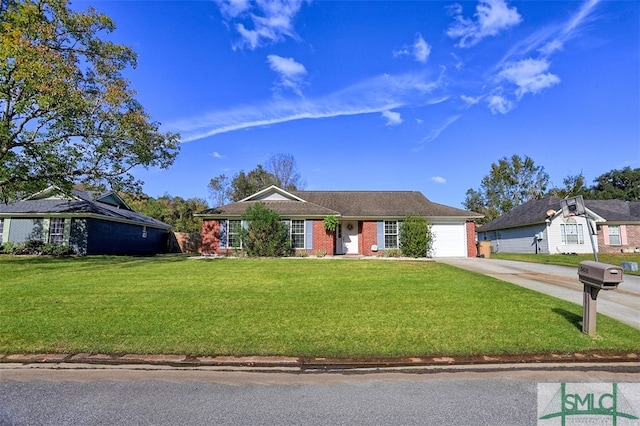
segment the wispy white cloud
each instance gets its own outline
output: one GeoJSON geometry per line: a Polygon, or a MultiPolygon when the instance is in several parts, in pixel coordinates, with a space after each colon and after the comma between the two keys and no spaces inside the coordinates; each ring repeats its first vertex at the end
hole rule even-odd
{"type": "Polygon", "coordinates": [[[514,108],[517,102],[526,94],[536,94],[560,83],[562,78],[550,71],[551,67],[551,57],[556,53],[565,49],[566,42],[580,33],[585,23],[592,19],[597,5],[602,0],[586,0],[579,6],[578,10],[562,22],[548,25],[539,29],[524,39],[517,42],[502,58],[495,66],[494,81],[499,85],[492,90],[492,94],[485,98],[488,106],[492,113],[506,114],[514,108]],[[505,82],[513,84],[511,88],[505,82]]]}
{"type": "Polygon", "coordinates": [[[401,117],[401,114],[397,112],[386,110],[381,113],[382,117],[386,119],[386,123],[385,125],[390,127],[400,125],[403,121],[401,117]]]}
{"type": "Polygon", "coordinates": [[[460,95],[460,99],[464,102],[466,106],[470,106],[478,104],[481,100],[483,96],[473,97],[465,95],[460,95]]]}
{"type": "Polygon", "coordinates": [[[488,107],[493,114],[501,113],[502,114],[506,114],[513,109],[514,105],[509,99],[504,96],[500,94],[493,94],[489,96],[486,99],[488,107]]]}
{"type": "Polygon", "coordinates": [[[268,55],[267,58],[271,69],[279,75],[279,79],[277,85],[279,87],[289,89],[298,95],[302,97],[301,86],[304,82],[304,78],[307,73],[305,66],[295,61],[293,58],[286,58],[275,55],[268,55]]]}
{"type": "Polygon", "coordinates": [[[182,133],[182,142],[192,141],[227,132],[303,119],[316,119],[365,114],[390,112],[393,117],[393,110],[407,105],[418,106],[430,105],[446,101],[448,97],[437,93],[440,82],[428,80],[422,72],[397,75],[384,75],[367,80],[320,98],[289,100],[278,99],[258,104],[209,113],[201,116],[164,124],[163,128],[182,133]]]}
{"type": "Polygon", "coordinates": [[[434,129],[426,136],[421,140],[418,147],[413,150],[414,152],[421,151],[427,143],[431,142],[439,137],[441,133],[445,131],[445,130],[459,119],[460,119],[462,115],[455,115],[448,118],[438,127],[434,129]]]}
{"type": "Polygon", "coordinates": [[[426,63],[428,59],[431,52],[431,47],[424,39],[421,34],[417,34],[416,39],[413,46],[413,52],[415,60],[422,63],[426,63]]]}
{"type": "Polygon", "coordinates": [[[516,43],[506,54],[500,62],[498,62],[497,68],[501,68],[506,62],[511,62],[535,55],[548,58],[555,53],[564,50],[566,42],[580,34],[586,23],[593,19],[596,7],[602,0],[586,0],[580,6],[577,11],[570,16],[564,21],[542,27],[528,37],[516,43]]]}
{"type": "Polygon", "coordinates": [[[462,8],[458,3],[456,8],[451,8],[454,15],[455,23],[451,25],[447,31],[447,35],[452,38],[459,39],[458,47],[472,47],[486,37],[490,36],[494,36],[511,27],[518,25],[523,20],[515,7],[509,7],[504,0],[481,0],[476,7],[475,20],[467,19],[462,16],[462,8]]]}
{"type": "Polygon", "coordinates": [[[544,56],[548,56],[558,51],[563,50],[565,43],[570,39],[576,36],[580,31],[584,24],[590,20],[597,5],[602,0],[586,0],[581,6],[575,14],[570,17],[570,19],[564,22],[552,39],[549,40],[537,50],[544,56]]]}
{"type": "Polygon", "coordinates": [[[518,86],[515,93],[519,100],[525,94],[529,93],[536,94],[543,90],[559,83],[561,79],[557,76],[547,72],[550,64],[546,59],[526,59],[506,66],[499,74],[498,78],[506,80],[518,86]]]}
{"type": "Polygon", "coordinates": [[[445,178],[440,176],[434,176],[430,178],[430,181],[434,182],[438,184],[446,184],[446,182],[447,182],[445,178]]]}
{"type": "Polygon", "coordinates": [[[303,3],[299,0],[259,0],[255,1],[235,0],[217,0],[216,2],[224,19],[234,29],[240,37],[239,41],[233,44],[233,50],[246,48],[253,50],[264,45],[282,41],[287,37],[297,39],[298,35],[295,31],[293,22],[303,3]]]}
{"type": "Polygon", "coordinates": [[[219,153],[215,151],[210,154],[211,156],[212,157],[218,159],[222,159],[225,157],[219,153]]]}
{"type": "Polygon", "coordinates": [[[432,49],[430,45],[424,39],[420,33],[418,33],[414,42],[412,46],[405,45],[400,49],[393,52],[394,57],[405,56],[412,56],[415,61],[423,63],[426,63],[430,55],[432,49]]]}
{"type": "Polygon", "coordinates": [[[218,0],[216,2],[222,14],[225,19],[230,19],[235,18],[250,9],[250,4],[248,0],[218,0]]]}

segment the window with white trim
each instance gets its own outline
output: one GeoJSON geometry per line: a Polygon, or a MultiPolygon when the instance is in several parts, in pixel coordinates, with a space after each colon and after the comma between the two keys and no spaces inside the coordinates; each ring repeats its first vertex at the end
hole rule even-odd
{"type": "Polygon", "coordinates": [[[609,225],[608,227],[609,245],[622,245],[622,242],[620,225],[609,225]]]}
{"type": "Polygon", "coordinates": [[[49,225],[49,233],[48,242],[51,244],[59,244],[59,245],[64,243],[64,238],[65,218],[51,218],[49,225]]]}
{"type": "Polygon", "coordinates": [[[399,248],[399,237],[398,239],[399,233],[400,221],[384,221],[384,235],[385,249],[395,248],[399,248]]]}
{"type": "Polygon", "coordinates": [[[227,227],[227,247],[232,248],[242,248],[241,240],[241,234],[242,225],[241,220],[228,220],[227,227]]]}
{"type": "Polygon", "coordinates": [[[289,226],[289,231],[293,249],[301,249],[305,248],[305,220],[291,220],[289,226]]]}
{"type": "Polygon", "coordinates": [[[576,223],[575,219],[569,218],[565,224],[560,224],[561,232],[562,244],[584,244],[583,225],[576,223]]]}

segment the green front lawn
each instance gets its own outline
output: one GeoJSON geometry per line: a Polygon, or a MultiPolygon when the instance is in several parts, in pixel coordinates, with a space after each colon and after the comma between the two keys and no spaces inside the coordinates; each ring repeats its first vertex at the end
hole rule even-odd
{"type": "Polygon", "coordinates": [[[600,315],[595,339],[580,333],[581,306],[542,295],[517,286],[434,262],[330,259],[221,259],[199,260],[178,256],[148,258],[94,257],[71,259],[0,257],[0,353],[77,352],[108,353],[170,353],[200,355],[272,355],[345,357],[510,354],[596,350],[640,350],[640,331],[600,315]]]}

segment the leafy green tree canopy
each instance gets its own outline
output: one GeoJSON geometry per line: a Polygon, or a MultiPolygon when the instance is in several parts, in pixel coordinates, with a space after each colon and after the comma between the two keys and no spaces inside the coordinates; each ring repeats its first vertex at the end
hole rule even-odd
{"type": "Polygon", "coordinates": [[[549,176],[542,166],[536,166],[533,160],[527,156],[523,158],[514,154],[510,159],[506,157],[501,158],[497,163],[492,163],[490,172],[482,179],[480,189],[468,189],[463,205],[468,209],[485,215],[484,221],[489,221],[532,199],[540,198],[545,195],[549,181],[549,176]]]}
{"type": "Polygon", "coordinates": [[[585,186],[585,179],[582,171],[580,174],[573,176],[574,175],[569,175],[563,179],[563,187],[561,188],[554,187],[549,191],[549,195],[552,195],[561,198],[573,197],[575,196],[582,195],[586,199],[591,198],[591,192],[589,188],[585,186]]]}
{"type": "Polygon", "coordinates": [[[272,185],[277,186],[288,191],[298,190],[302,188],[304,184],[300,177],[294,157],[290,154],[275,154],[268,159],[265,166],[259,165],[254,169],[246,173],[242,170],[234,176],[231,180],[226,175],[222,174],[210,180],[208,187],[212,201],[215,206],[219,206],[227,203],[231,201],[239,201],[255,193],[272,185]]]}
{"type": "Polygon", "coordinates": [[[173,226],[175,232],[201,232],[202,220],[193,215],[209,208],[206,200],[199,198],[191,198],[187,199],[177,196],[166,195],[156,198],[151,197],[144,194],[120,194],[130,207],[136,211],[164,222],[173,226]]]}
{"type": "Polygon", "coordinates": [[[595,199],[618,199],[630,201],[640,201],[640,168],[633,169],[626,167],[621,170],[613,170],[598,177],[594,181],[594,185],[592,188],[592,194],[595,199]]]}
{"type": "Polygon", "coordinates": [[[109,17],[90,8],[84,13],[74,12],[69,8],[67,0],[7,0],[0,12],[0,196],[6,200],[24,193],[32,193],[53,184],[69,192],[75,182],[94,188],[108,186],[117,189],[139,189],[140,185],[129,172],[137,166],[166,168],[172,164],[178,151],[179,135],[170,133],[163,134],[135,98],[135,93],[121,73],[128,67],[136,67],[136,55],[130,48],[101,39],[100,35],[114,31],[115,25],[109,17]]]}

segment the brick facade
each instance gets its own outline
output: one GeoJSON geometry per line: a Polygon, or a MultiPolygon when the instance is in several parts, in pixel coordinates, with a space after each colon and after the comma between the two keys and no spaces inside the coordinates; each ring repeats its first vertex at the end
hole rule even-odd
{"type": "Polygon", "coordinates": [[[467,248],[467,257],[477,257],[476,232],[476,224],[472,221],[467,221],[466,224],[467,248]]]}
{"type": "Polygon", "coordinates": [[[609,245],[605,244],[604,229],[601,225],[597,227],[597,236],[598,252],[605,254],[616,254],[626,251],[640,249],[640,225],[621,225],[626,233],[626,244],[620,245],[609,245]]]}
{"type": "MultiPolygon", "coordinates": [[[[296,253],[306,252],[310,255],[316,255],[323,253],[330,256],[336,254],[336,236],[335,232],[329,232],[325,230],[322,220],[313,220],[313,249],[295,249],[296,253]]],[[[219,243],[220,225],[218,220],[209,220],[205,219],[202,226],[201,243],[200,253],[205,254],[227,254],[237,251],[234,249],[221,249],[219,243]]],[[[384,250],[373,251],[371,246],[378,246],[377,224],[377,220],[366,220],[358,222],[358,236],[359,254],[366,256],[375,256],[384,253],[384,250]]],[[[471,221],[466,222],[467,244],[467,257],[475,257],[477,253],[475,223],[471,221]]],[[[639,234],[640,232],[640,227],[636,227],[639,234]]]]}
{"type": "Polygon", "coordinates": [[[360,221],[359,224],[359,229],[360,233],[359,237],[359,249],[362,254],[366,256],[372,256],[377,254],[381,252],[373,252],[371,249],[372,245],[377,245],[377,221],[360,221]]]}
{"type": "Polygon", "coordinates": [[[218,220],[203,220],[202,228],[201,241],[201,254],[223,254],[227,252],[227,250],[220,249],[219,239],[220,235],[220,224],[218,220]]]}
{"type": "Polygon", "coordinates": [[[335,253],[335,249],[336,239],[335,232],[331,232],[324,229],[324,225],[322,220],[313,220],[313,249],[311,254],[316,254],[323,253],[327,255],[332,255],[335,253]]]}

